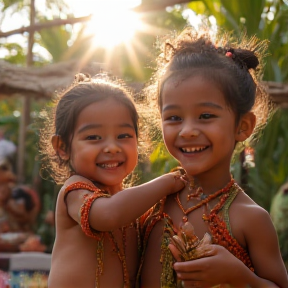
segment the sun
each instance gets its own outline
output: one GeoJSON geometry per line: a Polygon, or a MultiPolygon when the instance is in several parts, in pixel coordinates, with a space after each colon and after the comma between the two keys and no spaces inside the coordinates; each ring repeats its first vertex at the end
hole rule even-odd
{"type": "Polygon", "coordinates": [[[141,30],[141,22],[137,14],[131,11],[123,9],[113,10],[103,10],[99,9],[96,14],[95,12],[86,27],[87,31],[86,32],[93,35],[93,42],[95,46],[107,48],[111,48],[121,43],[125,43],[133,38],[136,31],[141,30]]]}
{"type": "Polygon", "coordinates": [[[91,14],[91,19],[86,25],[85,34],[93,35],[93,44],[98,47],[108,48],[112,48],[121,43],[127,43],[132,39],[136,31],[142,29],[142,25],[139,14],[133,12],[131,8],[140,4],[141,4],[141,0],[99,0],[87,1],[84,0],[72,2],[76,13],[77,14],[82,16],[91,14]]]}

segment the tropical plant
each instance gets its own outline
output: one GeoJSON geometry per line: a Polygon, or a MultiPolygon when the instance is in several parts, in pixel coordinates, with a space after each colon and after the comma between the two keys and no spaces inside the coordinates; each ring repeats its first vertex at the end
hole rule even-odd
{"type": "Polygon", "coordinates": [[[284,1],[280,0],[271,1],[269,0],[256,0],[252,1],[248,0],[239,1],[219,0],[212,1],[208,0],[203,0],[199,1],[189,2],[188,7],[193,10],[196,14],[215,17],[218,26],[228,31],[234,31],[234,33],[240,35],[245,30],[248,36],[255,35],[261,39],[266,39],[270,40],[270,47],[269,51],[271,55],[267,60],[264,78],[266,80],[282,82],[288,81],[288,56],[286,52],[288,49],[288,6],[284,1]]]}
{"type": "Polygon", "coordinates": [[[280,186],[288,180],[288,151],[287,147],[288,139],[288,133],[287,129],[288,121],[288,113],[287,109],[279,109],[268,124],[259,142],[255,146],[255,167],[250,169],[248,175],[248,179],[251,197],[260,205],[269,211],[273,198],[279,189],[280,186]]]}

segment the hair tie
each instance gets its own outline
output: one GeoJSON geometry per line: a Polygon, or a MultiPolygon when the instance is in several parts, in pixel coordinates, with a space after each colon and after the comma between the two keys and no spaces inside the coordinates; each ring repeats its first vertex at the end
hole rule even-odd
{"type": "Polygon", "coordinates": [[[228,58],[233,58],[233,56],[232,52],[228,51],[229,52],[226,52],[225,56],[230,57],[228,58]]]}

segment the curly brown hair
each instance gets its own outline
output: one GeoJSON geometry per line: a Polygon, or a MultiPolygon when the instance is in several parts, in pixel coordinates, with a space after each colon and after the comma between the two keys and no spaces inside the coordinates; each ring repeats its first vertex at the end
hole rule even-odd
{"type": "Polygon", "coordinates": [[[62,159],[54,150],[51,141],[52,135],[60,135],[66,150],[69,153],[74,133],[74,130],[78,115],[84,108],[93,103],[108,98],[112,98],[126,106],[130,112],[139,145],[139,115],[136,109],[136,104],[133,98],[132,90],[128,88],[126,84],[121,80],[111,76],[105,73],[99,74],[92,78],[86,74],[80,73],[75,76],[75,79],[71,86],[57,95],[56,99],[45,108],[40,114],[42,125],[40,129],[40,137],[39,146],[42,168],[40,173],[43,178],[48,178],[50,175],[57,184],[63,183],[71,174],[69,160],[62,159]]]}

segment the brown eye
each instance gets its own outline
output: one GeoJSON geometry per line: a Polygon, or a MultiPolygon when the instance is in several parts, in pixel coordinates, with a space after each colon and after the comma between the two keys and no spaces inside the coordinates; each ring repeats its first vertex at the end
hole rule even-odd
{"type": "Polygon", "coordinates": [[[180,121],[183,119],[181,117],[174,115],[169,117],[168,116],[167,120],[174,121],[180,121]]]}
{"type": "Polygon", "coordinates": [[[216,116],[212,114],[208,113],[204,113],[200,115],[199,119],[206,119],[215,118],[216,116]]]}
{"type": "Polygon", "coordinates": [[[101,140],[101,136],[97,135],[90,135],[85,138],[88,140],[101,140]]]}
{"type": "Polygon", "coordinates": [[[133,138],[133,136],[129,134],[125,133],[126,134],[120,134],[118,137],[118,139],[132,138],[133,138]]]}

